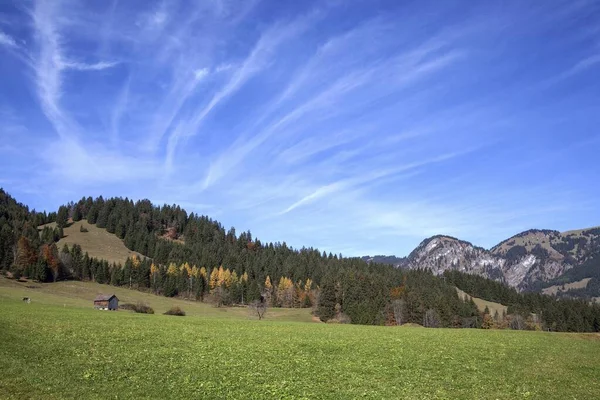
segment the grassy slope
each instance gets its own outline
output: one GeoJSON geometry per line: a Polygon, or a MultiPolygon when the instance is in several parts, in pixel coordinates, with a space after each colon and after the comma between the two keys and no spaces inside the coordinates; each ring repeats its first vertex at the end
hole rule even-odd
{"type": "Polygon", "coordinates": [[[593,227],[585,228],[581,229],[566,231],[561,233],[561,235],[566,236],[570,235],[574,235],[578,237],[581,236],[584,231],[594,229],[600,228],[600,226],[595,226],[593,227]]]}
{"type": "Polygon", "coordinates": [[[556,285],[545,288],[542,291],[543,294],[553,295],[561,291],[567,291],[571,289],[578,289],[587,287],[587,285],[591,278],[584,278],[582,280],[562,285],[556,285]]]}
{"type": "MultiPolygon", "coordinates": [[[[553,248],[551,244],[556,244],[557,241],[561,241],[568,236],[574,239],[583,237],[583,232],[589,230],[599,228],[597,227],[592,227],[581,229],[561,232],[558,239],[551,243],[550,238],[541,232],[531,232],[524,236],[516,237],[512,237],[504,241],[496,248],[492,252],[496,254],[505,254],[510,248],[518,245],[524,247],[530,252],[535,246],[539,244],[549,252],[550,256],[556,259],[560,260],[564,257],[560,253],[553,248]],[[515,242],[511,245],[508,245],[509,242],[515,242]]],[[[575,256],[578,250],[578,245],[576,245],[574,249],[569,252],[575,256]]]]}
{"type": "Polygon", "coordinates": [[[116,312],[103,312],[80,308],[68,308],[38,303],[26,304],[0,296],[0,398],[73,398],[232,398],[301,398],[440,399],[444,398],[495,399],[535,398],[542,399],[596,399],[600,390],[600,341],[593,335],[561,334],[528,332],[378,327],[250,320],[212,317],[174,317],[116,312]]]}
{"type": "MultiPolygon", "coordinates": [[[[93,298],[98,294],[116,294],[121,303],[135,303],[139,301],[147,303],[158,313],[163,313],[173,306],[180,306],[189,316],[217,316],[225,318],[250,318],[247,308],[237,307],[225,307],[217,308],[205,303],[168,298],[138,291],[90,282],[68,281],[53,283],[41,284],[29,282],[23,283],[0,277],[0,299],[20,299],[24,297],[30,297],[33,304],[55,305],[59,307],[93,309],[93,298]],[[35,289],[26,287],[34,285],[35,289]]],[[[267,319],[311,322],[312,317],[309,309],[296,309],[272,308],[267,311],[267,319]]]]}
{"type": "Polygon", "coordinates": [[[457,288],[456,289],[460,297],[464,299],[468,299],[472,298],[477,307],[480,312],[483,312],[487,306],[490,312],[490,315],[494,316],[496,311],[497,311],[500,317],[504,314],[502,313],[507,311],[507,306],[482,299],[474,297],[457,288]]]}
{"type": "Polygon", "coordinates": [[[552,247],[548,237],[543,232],[531,232],[526,235],[517,237],[512,237],[504,242],[497,248],[492,251],[496,254],[504,254],[511,248],[515,246],[524,246],[528,252],[531,252],[535,246],[539,244],[540,246],[548,251],[551,257],[558,259],[562,259],[564,257],[552,247]],[[514,242],[512,245],[508,245],[512,242],[514,242]]]}
{"type": "MultiPolygon", "coordinates": [[[[108,232],[104,228],[99,228],[94,225],[89,224],[85,219],[71,224],[70,226],[63,229],[64,233],[64,237],[60,239],[57,245],[60,250],[65,243],[70,246],[74,244],[79,244],[84,252],[88,252],[91,257],[108,260],[110,262],[118,262],[123,263],[133,254],[139,254],[126,248],[122,240],[115,235],[108,232]],[[80,232],[81,225],[87,228],[88,232],[80,232]]],[[[56,223],[51,223],[46,226],[54,227],[56,223]]],[[[44,226],[39,227],[41,230],[44,226]]]]}

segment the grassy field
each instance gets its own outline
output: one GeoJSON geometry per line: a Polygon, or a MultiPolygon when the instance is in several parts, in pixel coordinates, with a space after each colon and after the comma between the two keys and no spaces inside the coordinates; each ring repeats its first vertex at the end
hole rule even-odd
{"type": "MultiPolygon", "coordinates": [[[[89,256],[107,260],[110,262],[119,262],[123,264],[127,258],[134,254],[141,255],[128,249],[127,249],[122,240],[115,235],[108,232],[105,229],[89,224],[85,219],[74,223],[63,229],[64,237],[60,239],[57,245],[60,250],[65,243],[70,247],[74,244],[79,244],[82,248],[83,252],[88,252],[89,256]],[[81,225],[86,228],[89,232],[80,232],[81,225]]],[[[40,226],[39,229],[43,229],[44,226],[55,227],[56,223],[49,224],[40,226]]]]}
{"type": "Polygon", "coordinates": [[[92,310],[82,299],[71,297],[72,304],[63,306],[58,295],[40,290],[30,305],[15,297],[22,289],[4,283],[0,292],[0,398],[13,399],[135,399],[139,398],[270,399],[350,399],[358,398],[381,399],[450,399],[596,399],[600,390],[600,337],[592,335],[528,332],[335,325],[276,320],[258,321],[227,312],[191,312],[192,316],[176,317],[92,310]]]}
{"type": "MultiPolygon", "coordinates": [[[[42,284],[30,282],[24,283],[0,277],[0,299],[21,299],[29,296],[34,304],[56,305],[65,308],[74,308],[93,309],[93,300],[97,294],[114,294],[120,299],[120,303],[131,303],[144,302],[154,309],[156,313],[162,314],[173,306],[179,306],[190,316],[234,318],[250,318],[247,308],[237,307],[215,307],[209,304],[193,301],[164,297],[138,291],[90,282],[68,281],[42,284]]],[[[271,308],[266,315],[266,319],[291,321],[312,322],[313,320],[309,309],[297,309],[271,308]]]]}

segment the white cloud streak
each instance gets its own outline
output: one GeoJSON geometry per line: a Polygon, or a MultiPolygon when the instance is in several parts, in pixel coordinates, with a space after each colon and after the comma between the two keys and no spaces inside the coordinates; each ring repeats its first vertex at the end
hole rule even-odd
{"type": "Polygon", "coordinates": [[[62,43],[59,28],[55,23],[56,13],[60,11],[55,8],[55,2],[37,2],[33,15],[40,50],[33,66],[36,75],[37,93],[44,113],[60,137],[60,141],[51,143],[43,156],[52,166],[50,172],[57,176],[75,181],[90,183],[94,182],[121,181],[140,177],[150,173],[155,169],[155,163],[131,157],[122,157],[116,151],[108,152],[102,146],[82,146],[80,140],[81,129],[77,123],[61,105],[63,76],[62,72],[69,68],[84,70],[98,70],[113,66],[108,64],[71,64],[64,62],[62,43]],[[93,154],[87,151],[89,147],[95,148],[93,154]],[[52,162],[58,157],[62,163],[52,162]]]}
{"type": "MultiPolygon", "coordinates": [[[[523,102],[542,103],[522,86],[541,87],[543,76],[520,72],[535,65],[522,63],[519,52],[529,45],[511,32],[534,36],[561,20],[549,6],[542,19],[531,22],[532,8],[507,17],[486,6],[471,10],[475,21],[446,21],[445,6],[440,4],[439,19],[415,4],[413,18],[398,25],[406,5],[389,6],[389,14],[352,3],[334,11],[322,7],[290,22],[289,15],[299,15],[301,3],[293,14],[282,6],[263,15],[264,7],[226,1],[181,3],[159,0],[142,10],[124,1],[90,7],[87,3],[65,3],[39,0],[23,18],[0,32],[0,50],[9,57],[20,57],[28,68],[11,74],[27,88],[33,87],[39,107],[18,102],[22,134],[5,125],[1,132],[22,140],[40,166],[27,182],[38,189],[64,183],[69,193],[98,193],[155,198],[224,216],[222,222],[278,240],[288,239],[298,245],[317,245],[336,251],[343,236],[349,238],[342,248],[351,253],[392,247],[401,236],[419,240],[426,234],[447,233],[475,238],[487,223],[497,234],[526,223],[511,220],[511,215],[534,222],[560,208],[566,199],[537,188],[518,201],[523,189],[512,177],[533,175],[530,180],[549,179],[545,172],[535,172],[539,162],[511,162],[518,158],[527,160],[539,150],[523,127],[540,130],[543,119],[523,113],[523,102]],[[515,192],[501,201],[497,188],[481,184],[493,179],[498,186],[512,188],[515,192]],[[340,21],[339,16],[356,6],[356,10],[340,21]]],[[[564,49],[550,40],[535,45],[541,59],[564,60],[539,71],[560,71],[558,79],[585,78],[600,65],[597,46],[564,49]]],[[[597,122],[585,107],[592,109],[590,89],[579,84],[575,94],[566,84],[558,89],[547,84],[548,95],[554,88],[564,92],[564,103],[580,101],[577,121],[589,127],[597,122]]],[[[568,33],[564,43],[582,43],[594,34],[568,33]]],[[[12,142],[3,148],[6,164],[17,159],[12,150],[21,146],[12,142]]],[[[595,172],[594,165],[586,164],[579,170],[595,172]]],[[[574,125],[572,131],[583,137],[582,128],[574,125]]],[[[576,152],[561,145],[561,152],[576,152]]],[[[577,152],[589,151],[584,145],[577,152]]]]}
{"type": "Polygon", "coordinates": [[[371,172],[361,176],[349,178],[322,186],[306,196],[302,198],[285,209],[279,214],[285,214],[303,205],[305,205],[343,190],[353,190],[365,184],[371,184],[380,179],[388,177],[406,172],[429,165],[446,161],[461,155],[465,154],[471,150],[459,153],[451,153],[445,154],[432,158],[421,161],[418,161],[387,169],[371,172]]]}
{"type": "Polygon", "coordinates": [[[86,63],[70,61],[64,61],[60,63],[60,69],[68,69],[80,71],[100,71],[106,69],[112,68],[118,65],[118,62],[108,62],[104,61],[90,64],[86,63]]]}
{"type": "Polygon", "coordinates": [[[256,75],[268,65],[278,47],[291,38],[296,36],[303,32],[308,27],[308,23],[313,17],[312,15],[308,17],[303,17],[289,24],[283,25],[284,24],[277,25],[263,33],[249,55],[244,61],[233,73],[229,80],[218,92],[214,94],[210,100],[191,120],[178,124],[176,128],[171,134],[168,141],[165,165],[168,171],[172,169],[174,154],[178,144],[182,137],[196,135],[201,124],[211,111],[221,102],[233,94],[240,88],[250,79],[256,75]]]}
{"type": "Polygon", "coordinates": [[[13,37],[1,31],[0,32],[0,45],[9,47],[10,48],[17,48],[18,46],[16,42],[13,37]]]}
{"type": "MultiPolygon", "coordinates": [[[[363,105],[365,101],[372,101],[413,83],[427,75],[442,69],[458,59],[463,54],[458,51],[451,51],[438,55],[437,54],[442,45],[427,43],[426,45],[413,51],[398,56],[389,61],[350,71],[335,80],[326,88],[315,93],[306,101],[297,106],[283,116],[255,134],[247,133],[242,136],[210,165],[204,184],[206,188],[216,183],[237,166],[243,163],[244,159],[254,150],[269,139],[286,128],[291,124],[311,113],[322,113],[323,109],[329,111],[325,114],[316,118],[330,118],[341,112],[349,112],[348,108],[336,111],[334,105],[343,102],[343,98],[360,88],[371,85],[378,86],[377,92],[368,98],[359,100],[363,105]],[[430,60],[429,56],[438,56],[430,60]]],[[[301,72],[288,86],[283,93],[258,121],[259,123],[266,119],[283,101],[297,91],[305,77],[305,72],[301,72]]],[[[309,61],[303,71],[314,69],[318,63],[314,58],[309,61]]],[[[324,53],[321,49],[315,57],[320,59],[324,53]]],[[[346,47],[351,47],[351,43],[347,43],[346,47]]]]}

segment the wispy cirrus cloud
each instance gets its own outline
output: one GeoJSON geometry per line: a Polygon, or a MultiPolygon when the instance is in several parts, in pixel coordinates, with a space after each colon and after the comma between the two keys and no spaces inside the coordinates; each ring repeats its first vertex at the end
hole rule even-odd
{"type": "Polygon", "coordinates": [[[7,34],[1,31],[0,32],[0,45],[9,47],[10,48],[17,48],[18,46],[14,38],[7,34]]]}
{"type": "Polygon", "coordinates": [[[192,211],[206,213],[239,230],[250,229],[263,240],[285,240],[294,246],[311,245],[352,255],[377,252],[405,254],[428,234],[449,233],[488,247],[518,230],[534,227],[564,229],[599,224],[600,215],[589,207],[576,212],[568,205],[600,197],[591,182],[598,173],[596,137],[598,85],[592,78],[599,64],[594,4],[553,1],[542,7],[511,1],[502,4],[467,5],[459,17],[448,4],[391,3],[287,2],[191,2],[149,1],[142,10],[128,2],[70,3],[39,0],[24,8],[16,1],[0,8],[0,32],[1,72],[12,79],[0,81],[0,110],[9,110],[0,133],[9,138],[0,148],[0,162],[8,188],[38,208],[49,208],[84,195],[116,195],[180,203],[192,211]]]}
{"type": "Polygon", "coordinates": [[[53,165],[49,171],[57,176],[80,182],[124,181],[140,178],[141,172],[150,173],[155,169],[153,162],[141,160],[135,157],[123,156],[113,150],[109,151],[102,145],[96,145],[93,152],[87,150],[88,146],[82,145],[83,131],[80,125],[62,105],[64,76],[63,71],[70,69],[85,71],[96,71],[113,67],[114,63],[104,62],[90,64],[65,61],[62,37],[60,33],[60,27],[56,22],[56,15],[59,11],[53,2],[38,2],[33,12],[34,25],[39,44],[38,54],[34,57],[33,66],[38,97],[43,111],[59,136],[61,141],[49,143],[41,156],[53,165]],[[61,166],[53,162],[57,156],[64,161],[61,166]]]}
{"type": "Polygon", "coordinates": [[[61,69],[68,69],[82,71],[100,71],[106,69],[115,67],[119,62],[111,62],[103,61],[95,63],[86,63],[70,61],[63,61],[59,64],[61,69]]]}
{"type": "Polygon", "coordinates": [[[266,67],[277,48],[290,39],[302,33],[316,15],[311,13],[309,16],[300,18],[288,24],[278,24],[264,32],[248,56],[232,74],[227,83],[213,95],[209,102],[205,105],[189,120],[178,124],[169,137],[165,162],[167,170],[171,169],[176,148],[182,137],[195,135],[202,122],[218,104],[236,92],[250,79],[266,67]]]}
{"type": "Polygon", "coordinates": [[[363,185],[373,184],[381,179],[393,176],[397,179],[398,175],[427,166],[431,164],[440,163],[465,154],[473,150],[456,153],[443,154],[436,157],[405,164],[396,165],[387,169],[374,171],[370,171],[364,175],[355,176],[321,186],[314,191],[300,199],[285,209],[279,214],[285,214],[303,205],[308,204],[314,201],[325,197],[340,191],[349,190],[353,191],[363,185]]]}
{"type": "MultiPolygon", "coordinates": [[[[363,107],[365,103],[372,102],[394,91],[398,91],[425,76],[443,68],[459,58],[460,52],[450,51],[432,59],[428,58],[431,49],[438,53],[441,46],[432,46],[428,43],[427,46],[394,57],[384,62],[378,62],[366,67],[362,66],[348,70],[338,71],[337,78],[332,78],[332,82],[323,89],[318,88],[302,102],[293,106],[290,111],[262,128],[257,128],[258,133],[244,133],[210,165],[205,181],[205,187],[212,185],[237,166],[258,147],[275,135],[284,131],[301,118],[312,116],[311,122],[331,118],[339,114],[348,113],[354,108],[363,107]],[[352,98],[353,93],[362,88],[372,92],[368,97],[352,98]],[[345,97],[356,101],[349,101],[345,108],[331,109],[334,104],[343,102],[345,97]]],[[[324,53],[321,48],[315,57],[309,61],[300,74],[294,78],[284,91],[258,120],[259,125],[269,117],[286,98],[290,97],[301,86],[307,70],[316,68],[317,62],[315,58],[321,59],[324,53]]],[[[340,39],[335,39],[336,47],[341,47],[340,39]]],[[[330,44],[325,47],[330,49],[335,46],[330,44]]],[[[351,43],[346,43],[345,47],[351,47],[351,43]]],[[[312,75],[319,76],[315,70],[312,75]]],[[[344,34],[344,38],[353,37],[344,34]]]]}
{"type": "Polygon", "coordinates": [[[552,83],[567,79],[575,75],[596,67],[600,66],[600,52],[584,58],[578,61],[571,67],[557,76],[551,79],[552,83]]]}

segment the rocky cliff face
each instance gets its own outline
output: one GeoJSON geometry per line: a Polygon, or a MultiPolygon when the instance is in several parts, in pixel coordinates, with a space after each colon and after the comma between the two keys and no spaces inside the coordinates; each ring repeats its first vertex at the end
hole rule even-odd
{"type": "Polygon", "coordinates": [[[600,250],[600,228],[559,233],[558,231],[542,230],[532,230],[521,233],[502,242],[490,250],[475,246],[468,242],[446,236],[435,236],[425,240],[409,255],[406,264],[408,268],[430,269],[436,274],[441,274],[446,270],[453,269],[486,277],[492,279],[502,281],[521,290],[530,289],[540,282],[547,282],[559,276],[568,270],[586,261],[591,255],[600,250]]]}

